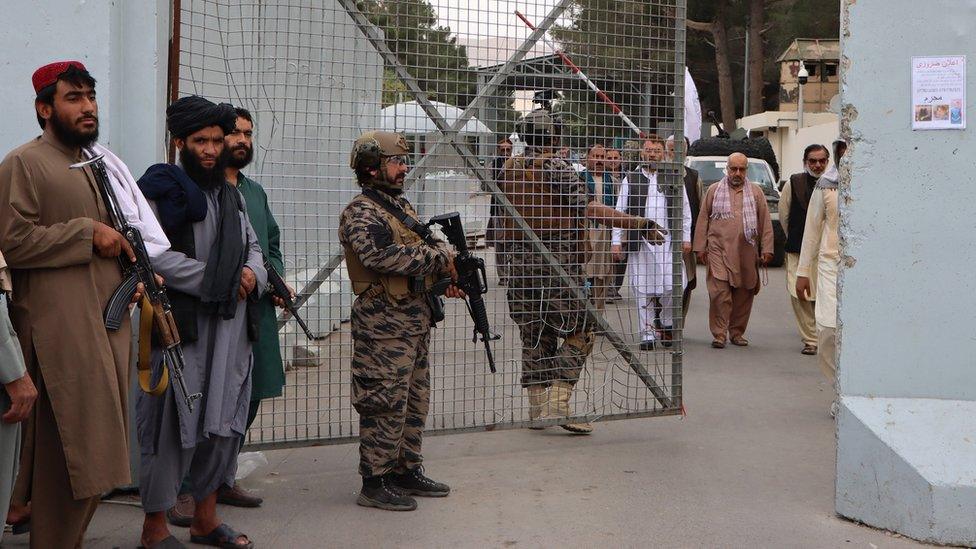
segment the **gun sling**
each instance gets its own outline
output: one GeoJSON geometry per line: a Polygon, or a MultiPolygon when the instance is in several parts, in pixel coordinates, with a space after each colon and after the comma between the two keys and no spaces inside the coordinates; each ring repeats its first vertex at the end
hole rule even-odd
{"type": "Polygon", "coordinates": [[[139,384],[142,391],[153,396],[160,396],[165,392],[169,384],[168,369],[164,366],[158,383],[153,387],[152,382],[151,355],[151,337],[154,319],[154,312],[153,307],[147,296],[143,295],[140,306],[139,347],[137,366],[139,384]]]}

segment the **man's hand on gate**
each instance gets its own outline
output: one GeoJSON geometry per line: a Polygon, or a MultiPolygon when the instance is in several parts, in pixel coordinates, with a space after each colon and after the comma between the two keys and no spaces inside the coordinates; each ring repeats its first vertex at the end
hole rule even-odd
{"type": "Polygon", "coordinates": [[[25,375],[19,379],[3,385],[11,401],[10,409],[6,411],[0,419],[5,423],[11,424],[21,422],[27,418],[37,397],[37,391],[29,375],[25,373],[25,375]]]}
{"type": "Polygon", "coordinates": [[[652,245],[659,245],[664,244],[665,240],[664,233],[660,230],[660,226],[652,220],[644,218],[643,221],[640,236],[652,245]]]}
{"type": "Polygon", "coordinates": [[[128,241],[117,231],[113,228],[105,224],[95,220],[92,241],[93,247],[98,256],[105,258],[111,258],[118,257],[122,252],[133,262],[137,261],[135,255],[128,241]]]}
{"type": "Polygon", "coordinates": [[[808,277],[801,276],[797,276],[796,280],[795,289],[797,298],[801,300],[805,301],[809,300],[810,290],[811,289],[810,280],[808,277]]]}
{"type": "Polygon", "coordinates": [[[689,242],[683,242],[682,245],[682,251],[684,254],[688,254],[692,252],[692,244],[689,242]]]}
{"type": "Polygon", "coordinates": [[[618,261],[622,261],[626,258],[621,245],[612,245],[611,250],[612,255],[614,260],[618,261]]]}

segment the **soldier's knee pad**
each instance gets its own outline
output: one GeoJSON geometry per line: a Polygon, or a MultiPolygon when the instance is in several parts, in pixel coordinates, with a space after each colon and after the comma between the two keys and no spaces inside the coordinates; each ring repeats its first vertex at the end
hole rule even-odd
{"type": "Polygon", "coordinates": [[[566,344],[574,348],[584,356],[588,356],[592,350],[595,342],[595,335],[591,332],[578,332],[573,334],[572,334],[566,338],[566,344]]]}

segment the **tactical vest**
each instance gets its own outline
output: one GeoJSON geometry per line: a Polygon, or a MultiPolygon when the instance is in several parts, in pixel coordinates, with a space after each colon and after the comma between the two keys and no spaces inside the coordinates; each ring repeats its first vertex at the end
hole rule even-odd
{"type": "MultiPolygon", "coordinates": [[[[568,233],[573,233],[573,238],[580,238],[576,232],[582,229],[584,220],[579,218],[579,210],[566,204],[566,197],[554,191],[551,182],[547,181],[544,173],[545,161],[552,156],[547,154],[528,160],[522,155],[508,159],[505,164],[502,179],[498,185],[523,219],[542,240],[561,240],[568,233]]],[[[507,212],[500,208],[500,225],[501,239],[507,241],[524,239],[525,235],[513,218],[507,212]]]]}
{"type": "MultiPolygon", "coordinates": [[[[355,296],[374,297],[384,293],[393,301],[401,301],[419,293],[427,291],[437,280],[437,276],[418,277],[390,274],[382,274],[367,268],[348,243],[343,243],[344,258],[355,296]]],[[[394,242],[399,245],[412,247],[425,245],[422,238],[379,205],[375,206],[390,228],[394,242]]],[[[376,205],[373,200],[363,195],[358,195],[354,200],[364,200],[376,205]]],[[[415,213],[411,210],[407,210],[408,215],[415,218],[415,213]]]]}

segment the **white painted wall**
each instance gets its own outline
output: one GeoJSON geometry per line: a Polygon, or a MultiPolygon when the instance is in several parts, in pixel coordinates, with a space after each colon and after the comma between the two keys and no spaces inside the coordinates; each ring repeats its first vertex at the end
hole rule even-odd
{"type": "Polygon", "coordinates": [[[840,278],[839,319],[841,327],[840,386],[845,395],[961,399],[976,400],[976,295],[968,279],[976,267],[976,219],[973,212],[976,189],[971,180],[976,167],[976,124],[965,131],[912,132],[910,115],[910,58],[914,55],[968,55],[968,114],[976,117],[976,3],[933,0],[920,12],[914,0],[886,0],[882,2],[850,2],[850,24],[844,40],[844,52],[849,64],[843,86],[846,132],[852,141],[844,173],[841,235],[845,259],[840,278]]]}
{"type": "Polygon", "coordinates": [[[4,97],[3,123],[0,127],[0,150],[3,154],[38,135],[40,131],[35,116],[31,76],[38,67],[55,60],[77,59],[83,62],[96,79],[100,116],[100,140],[123,158],[137,177],[151,164],[163,159],[165,92],[169,11],[168,0],[123,1],[119,0],[5,0],[3,4],[3,31],[0,35],[0,50],[3,54],[0,64],[0,97],[4,97]]]}
{"type": "Polygon", "coordinates": [[[824,124],[805,127],[794,133],[790,132],[791,135],[787,145],[783,147],[784,153],[780,160],[784,175],[804,172],[803,153],[806,147],[813,144],[822,144],[830,150],[832,143],[840,137],[840,128],[838,120],[824,124]]]}

